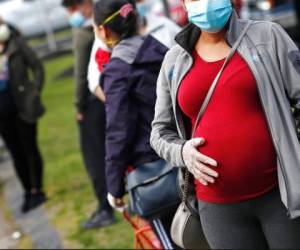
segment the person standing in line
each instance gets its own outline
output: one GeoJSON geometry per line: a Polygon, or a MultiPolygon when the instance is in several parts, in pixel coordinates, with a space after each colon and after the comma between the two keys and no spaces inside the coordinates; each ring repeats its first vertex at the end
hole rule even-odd
{"type": "MultiPolygon", "coordinates": [[[[180,32],[181,28],[171,20],[165,17],[153,14],[151,10],[152,5],[152,0],[131,0],[132,5],[136,8],[139,14],[139,33],[142,35],[151,35],[168,48],[170,48],[175,45],[175,36],[180,32]]],[[[96,37],[93,47],[90,60],[88,76],[89,86],[90,91],[98,97],[101,101],[105,101],[105,96],[103,91],[99,85],[99,81],[101,73],[103,70],[103,66],[109,61],[111,50],[100,40],[96,37]],[[98,70],[98,73],[94,73],[98,70]]]]}
{"type": "Polygon", "coordinates": [[[94,191],[98,201],[98,208],[87,221],[82,223],[81,226],[84,229],[89,229],[108,226],[114,223],[115,219],[113,211],[107,200],[107,195],[105,175],[105,149],[104,145],[105,137],[105,113],[104,104],[89,92],[87,77],[89,60],[94,40],[94,34],[92,24],[93,4],[93,0],[63,0],[62,4],[68,11],[70,15],[70,23],[74,30],[74,44],[75,66],[76,98],[76,107],[77,113],[76,118],[79,128],[80,144],[86,169],[91,179],[94,191]]]}
{"type": "Polygon", "coordinates": [[[158,154],[174,166],[185,167],[194,177],[194,184],[203,231],[212,249],[298,249],[300,245],[300,146],[296,127],[299,123],[300,91],[300,52],[294,43],[281,26],[275,23],[239,19],[230,0],[184,0],[184,4],[188,14],[190,23],[176,38],[178,45],[169,51],[163,64],[158,82],[155,118],[152,125],[151,144],[158,154]],[[231,52],[232,48],[246,28],[246,33],[220,77],[206,110],[198,123],[197,118],[209,90],[231,52]]]}
{"type": "MultiPolygon", "coordinates": [[[[151,36],[143,36],[139,35],[139,25],[138,14],[130,0],[99,0],[94,8],[95,30],[98,38],[106,44],[112,51],[111,58],[105,66],[100,80],[100,84],[104,91],[106,99],[105,105],[106,115],[106,170],[108,193],[108,199],[112,207],[119,211],[123,211],[126,207],[124,199],[126,192],[126,174],[136,169],[145,164],[160,164],[161,160],[150,146],[150,139],[151,125],[154,115],[154,108],[156,97],[156,83],[161,64],[168,48],[151,36]]],[[[168,235],[169,234],[171,221],[173,216],[173,208],[158,215],[168,235]]],[[[154,230],[156,226],[152,225],[154,230]]]]}
{"type": "Polygon", "coordinates": [[[45,111],[40,99],[42,89],[44,82],[44,70],[41,62],[37,57],[34,51],[30,49],[21,35],[17,30],[0,20],[0,133],[12,157],[16,173],[17,173],[25,192],[24,199],[21,209],[24,214],[35,208],[43,204],[46,200],[46,196],[43,190],[43,161],[38,146],[37,137],[38,131],[38,119],[43,115],[45,111]],[[33,73],[31,79],[29,72],[33,73]]]}

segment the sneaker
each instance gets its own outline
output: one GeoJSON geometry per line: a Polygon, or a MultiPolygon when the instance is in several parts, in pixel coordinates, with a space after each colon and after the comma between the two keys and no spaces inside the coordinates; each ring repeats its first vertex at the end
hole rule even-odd
{"type": "MultiPolygon", "coordinates": [[[[32,210],[39,207],[44,204],[47,200],[45,193],[41,192],[34,194],[28,194],[26,199],[25,197],[25,201],[22,207],[22,211],[23,213],[27,213],[32,210]]],[[[24,196],[26,197],[26,195],[24,196]]]]}
{"type": "Polygon", "coordinates": [[[99,210],[101,211],[97,211],[92,214],[91,218],[81,224],[81,229],[87,230],[88,229],[92,229],[106,227],[111,225],[115,223],[116,221],[115,217],[113,213],[114,212],[103,210],[99,210]]]}

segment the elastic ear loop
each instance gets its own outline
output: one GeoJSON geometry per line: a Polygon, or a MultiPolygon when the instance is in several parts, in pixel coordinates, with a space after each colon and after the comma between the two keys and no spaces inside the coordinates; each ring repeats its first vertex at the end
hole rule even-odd
{"type": "MultiPolygon", "coordinates": [[[[121,9],[119,10],[107,18],[102,24],[98,26],[98,31],[100,28],[104,28],[104,25],[108,23],[121,13],[121,9]]],[[[107,45],[110,46],[108,45],[112,45],[116,42],[110,41],[106,41],[107,45]]]]}
{"type": "Polygon", "coordinates": [[[119,10],[113,14],[104,21],[100,26],[100,27],[108,23],[112,20],[117,16],[120,14],[121,10],[119,10]]]}

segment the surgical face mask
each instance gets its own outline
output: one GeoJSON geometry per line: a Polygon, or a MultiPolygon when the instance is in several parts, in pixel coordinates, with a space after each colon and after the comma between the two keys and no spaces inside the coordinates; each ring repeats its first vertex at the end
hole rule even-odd
{"type": "Polygon", "coordinates": [[[10,29],[9,28],[6,24],[1,24],[0,27],[0,43],[4,43],[8,41],[10,37],[11,33],[10,29]]]}
{"type": "Polygon", "coordinates": [[[72,27],[77,28],[82,27],[86,19],[85,18],[79,11],[77,11],[73,13],[69,19],[69,22],[72,27]]]}
{"type": "Polygon", "coordinates": [[[148,14],[149,13],[151,9],[151,5],[150,4],[146,2],[148,0],[143,1],[145,2],[137,3],[136,6],[137,10],[141,18],[145,18],[146,14],[148,14]]]}
{"type": "Polygon", "coordinates": [[[216,33],[220,31],[224,28],[228,21],[232,13],[233,9],[232,5],[230,0],[200,0],[191,2],[185,4],[188,12],[189,21],[199,27],[203,31],[212,33],[216,33]]]}

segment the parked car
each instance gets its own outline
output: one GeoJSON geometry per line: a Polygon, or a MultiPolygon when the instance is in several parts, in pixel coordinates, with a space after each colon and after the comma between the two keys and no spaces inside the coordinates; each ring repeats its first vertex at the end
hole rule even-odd
{"type": "Polygon", "coordinates": [[[61,0],[0,0],[0,17],[4,19],[7,22],[13,25],[19,29],[26,37],[31,37],[45,34],[48,29],[50,29],[54,31],[65,28],[69,27],[67,11],[61,6],[61,0]]]}
{"type": "Polygon", "coordinates": [[[300,24],[299,19],[297,15],[297,10],[296,5],[299,6],[299,0],[243,0],[240,15],[244,18],[248,18],[256,20],[263,20],[276,22],[282,25],[287,31],[295,40],[300,41],[300,24]]]}

